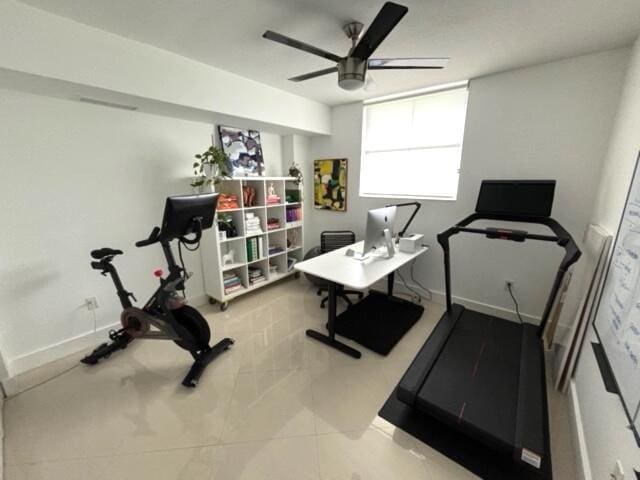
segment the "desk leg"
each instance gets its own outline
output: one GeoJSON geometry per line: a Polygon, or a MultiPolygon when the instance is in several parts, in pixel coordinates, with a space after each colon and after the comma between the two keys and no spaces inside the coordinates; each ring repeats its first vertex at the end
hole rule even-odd
{"type": "Polygon", "coordinates": [[[393,295],[393,291],[395,279],[395,271],[392,272],[387,275],[387,282],[388,296],[392,296],[393,295]]]}
{"type": "Polygon", "coordinates": [[[362,353],[335,339],[335,323],[337,307],[337,285],[333,282],[329,282],[328,287],[328,321],[327,326],[329,334],[328,336],[320,332],[310,329],[306,331],[307,336],[311,337],[348,355],[354,358],[360,358],[362,353]]]}

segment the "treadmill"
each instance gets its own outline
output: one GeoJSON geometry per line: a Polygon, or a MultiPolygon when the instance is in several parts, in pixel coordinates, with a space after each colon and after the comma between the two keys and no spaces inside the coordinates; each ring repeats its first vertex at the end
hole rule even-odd
{"type": "Polygon", "coordinates": [[[523,473],[509,474],[507,478],[552,478],[551,469],[544,355],[542,335],[564,275],[581,254],[570,234],[556,221],[550,217],[556,181],[500,181],[484,180],[481,186],[475,212],[436,237],[444,252],[446,291],[446,311],[402,378],[396,390],[397,400],[435,420],[439,424],[505,458],[510,470],[523,473]],[[460,233],[480,234],[488,238],[521,242],[533,240],[556,243],[566,251],[558,270],[539,326],[507,320],[475,311],[451,302],[450,237],[460,233]],[[469,224],[479,220],[502,221],[545,225],[554,235],[543,235],[507,228],[471,228],[469,224]]]}

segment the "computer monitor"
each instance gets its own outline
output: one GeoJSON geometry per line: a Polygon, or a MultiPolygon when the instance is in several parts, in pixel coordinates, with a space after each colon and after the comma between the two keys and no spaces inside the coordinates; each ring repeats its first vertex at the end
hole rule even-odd
{"type": "Polygon", "coordinates": [[[549,217],[552,209],[556,180],[483,180],[481,185],[476,208],[476,213],[534,217],[549,217]]]}
{"type": "Polygon", "coordinates": [[[384,230],[388,230],[390,237],[392,237],[396,212],[396,206],[391,206],[382,208],[369,210],[367,216],[366,235],[364,243],[363,256],[365,256],[373,250],[380,250],[386,253],[388,245],[384,230]]]}
{"type": "Polygon", "coordinates": [[[212,227],[216,210],[218,198],[218,193],[209,193],[205,194],[172,196],[166,199],[161,231],[162,239],[171,240],[192,234],[198,233],[198,229],[205,230],[212,227]]]}

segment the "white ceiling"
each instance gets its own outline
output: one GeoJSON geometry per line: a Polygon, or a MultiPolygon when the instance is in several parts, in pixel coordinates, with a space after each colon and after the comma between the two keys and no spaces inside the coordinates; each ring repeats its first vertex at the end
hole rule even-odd
{"type": "Polygon", "coordinates": [[[343,56],[351,45],[340,29],[344,23],[355,19],[368,25],[383,4],[382,0],[36,0],[20,0],[25,3],[80,22],[161,48],[281,89],[329,104],[337,104],[471,78],[494,72],[629,45],[640,32],[640,0],[395,0],[409,7],[409,12],[373,56],[382,57],[449,56],[452,62],[442,71],[374,71],[375,88],[369,91],[346,92],[337,87],[337,73],[297,84],[287,81],[288,77],[332,66],[330,61],[265,40],[260,36],[268,28],[343,56]]]}

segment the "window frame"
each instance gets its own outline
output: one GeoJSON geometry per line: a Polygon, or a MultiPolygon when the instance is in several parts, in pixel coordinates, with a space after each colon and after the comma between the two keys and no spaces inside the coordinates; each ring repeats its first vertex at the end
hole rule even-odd
{"type": "Polygon", "coordinates": [[[364,101],[362,107],[362,122],[359,182],[359,196],[363,198],[385,198],[405,200],[425,200],[448,201],[453,202],[457,200],[460,183],[460,177],[462,169],[462,159],[464,148],[464,132],[466,128],[466,122],[468,111],[469,81],[465,81],[408,92],[401,94],[386,96],[364,101]],[[467,96],[465,104],[465,114],[462,139],[460,144],[450,144],[436,145],[425,147],[409,147],[367,151],[365,147],[365,139],[367,130],[365,110],[368,106],[401,100],[407,100],[412,98],[436,94],[459,89],[465,89],[467,96]],[[362,193],[362,186],[365,156],[369,153],[384,152],[421,150],[441,148],[451,148],[454,147],[460,147],[460,163],[457,170],[457,181],[455,194],[451,196],[425,195],[393,193],[395,194],[381,193],[362,193]]]}

